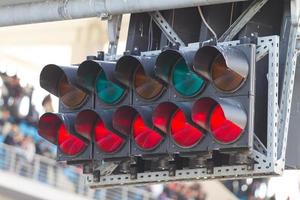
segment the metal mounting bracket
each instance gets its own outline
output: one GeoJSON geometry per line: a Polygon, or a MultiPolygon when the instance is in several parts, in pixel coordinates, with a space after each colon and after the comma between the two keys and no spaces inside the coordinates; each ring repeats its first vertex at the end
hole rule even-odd
{"type": "Polygon", "coordinates": [[[296,47],[299,35],[300,15],[300,0],[291,0],[291,23],[289,36],[287,54],[285,62],[285,69],[283,83],[282,93],[280,105],[279,116],[279,130],[278,135],[279,133],[278,142],[279,147],[278,150],[279,158],[284,161],[285,161],[286,150],[287,144],[290,115],[293,94],[295,74],[296,71],[297,51],[296,47]]]}
{"type": "Polygon", "coordinates": [[[119,39],[121,26],[122,20],[122,15],[112,15],[107,18],[109,44],[108,51],[108,55],[107,59],[109,60],[113,60],[116,59],[117,55],[117,50],[119,39]]]}
{"type": "Polygon", "coordinates": [[[157,25],[161,30],[167,38],[170,41],[175,44],[179,44],[181,46],[186,46],[184,42],[182,40],[177,34],[174,30],[165,19],[158,10],[154,12],[149,12],[149,14],[157,25]]]}
{"type": "Polygon", "coordinates": [[[239,17],[226,31],[218,40],[219,42],[228,41],[232,40],[240,31],[254,16],[268,1],[269,0],[254,0],[249,6],[239,17]]]}
{"type": "MultiPolygon", "coordinates": [[[[90,175],[86,176],[87,183],[91,188],[110,187],[124,185],[140,185],[152,183],[176,181],[182,181],[216,179],[220,180],[225,179],[234,179],[252,177],[259,177],[282,174],[284,167],[284,160],[278,160],[277,157],[278,144],[277,146],[278,136],[278,102],[279,62],[279,36],[270,36],[258,38],[257,49],[257,60],[267,55],[269,60],[268,69],[268,120],[268,125],[267,146],[264,146],[256,136],[254,136],[254,146],[251,152],[250,156],[253,161],[255,161],[254,166],[250,167],[247,165],[236,165],[207,168],[185,169],[175,171],[175,176],[170,176],[168,171],[147,172],[141,173],[137,173],[137,177],[133,180],[129,174],[122,174],[103,176],[100,177],[100,181],[94,182],[90,175]]],[[[189,46],[180,48],[184,50],[197,50],[199,47],[199,42],[187,45],[189,46]]],[[[238,45],[241,41],[231,41],[229,42],[220,43],[217,45],[226,46],[233,46],[238,45]]],[[[150,52],[147,52],[147,55],[156,55],[160,53],[160,51],[154,51],[150,52]]]]}

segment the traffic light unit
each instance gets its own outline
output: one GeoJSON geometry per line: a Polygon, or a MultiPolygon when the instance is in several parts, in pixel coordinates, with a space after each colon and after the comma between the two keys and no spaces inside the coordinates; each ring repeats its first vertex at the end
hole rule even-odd
{"type": "Polygon", "coordinates": [[[222,44],[204,46],[198,49],[190,47],[178,49],[165,49],[158,55],[143,55],[139,56],[125,55],[115,61],[88,60],[75,67],[59,67],[55,65],[48,65],[42,70],[40,78],[41,86],[49,92],[57,96],[60,100],[59,114],[46,113],[41,118],[39,124],[39,134],[47,140],[58,146],[58,161],[66,161],[71,164],[88,164],[92,167],[92,171],[97,171],[103,163],[115,163],[119,166],[110,173],[115,174],[130,174],[131,179],[136,179],[138,173],[161,171],[167,171],[170,176],[176,176],[176,170],[207,168],[212,174],[215,167],[238,165],[247,165],[249,169],[253,168],[256,161],[251,157],[255,135],[255,107],[256,97],[255,86],[257,73],[256,68],[256,44],[239,42],[234,45],[222,44]]]}

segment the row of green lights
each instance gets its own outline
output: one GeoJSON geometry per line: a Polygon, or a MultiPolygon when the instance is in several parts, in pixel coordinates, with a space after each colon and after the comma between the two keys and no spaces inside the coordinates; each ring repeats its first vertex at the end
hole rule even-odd
{"type": "MultiPolygon", "coordinates": [[[[192,71],[189,68],[183,58],[181,58],[174,64],[172,79],[172,83],[176,91],[181,95],[185,97],[191,97],[197,95],[202,89],[205,83],[204,79],[200,77],[192,71]]],[[[100,100],[107,104],[111,105],[117,103],[123,96],[125,92],[125,89],[114,83],[108,80],[105,73],[101,72],[97,78],[96,83],[96,93],[100,100]]]]}

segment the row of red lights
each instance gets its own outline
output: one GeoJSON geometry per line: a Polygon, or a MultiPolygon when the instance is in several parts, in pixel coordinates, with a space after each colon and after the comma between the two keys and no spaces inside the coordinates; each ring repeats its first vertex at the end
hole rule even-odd
{"type": "Polygon", "coordinates": [[[126,140],[130,135],[139,148],[145,151],[150,151],[158,147],[167,135],[170,135],[173,141],[179,146],[183,148],[191,148],[197,144],[205,137],[205,133],[209,132],[217,142],[224,144],[234,143],[242,134],[245,127],[240,127],[233,122],[227,119],[221,104],[210,98],[202,98],[194,103],[191,109],[190,119],[184,109],[170,102],[165,102],[158,105],[153,111],[151,122],[152,126],[146,121],[140,113],[130,106],[123,106],[117,109],[112,118],[112,128],[108,128],[102,118],[95,111],[89,110],[82,111],[75,117],[74,124],[74,129],[77,135],[69,133],[68,125],[64,123],[64,117],[51,113],[47,113],[42,116],[39,122],[39,134],[48,140],[58,145],[60,149],[64,154],[73,156],[78,154],[85,150],[92,139],[100,150],[106,153],[115,153],[122,147],[126,140]]]}

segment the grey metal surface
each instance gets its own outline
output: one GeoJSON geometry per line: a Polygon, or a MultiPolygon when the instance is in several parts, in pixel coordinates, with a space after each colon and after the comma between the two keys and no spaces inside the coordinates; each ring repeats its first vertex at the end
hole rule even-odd
{"type": "Polygon", "coordinates": [[[181,45],[181,46],[185,46],[185,44],[182,40],[169,24],[164,18],[159,11],[154,11],[156,12],[150,12],[149,14],[164,34],[168,39],[170,41],[174,43],[175,44],[177,43],[181,45]]]}
{"type": "Polygon", "coordinates": [[[1,1],[0,2],[0,6],[3,6],[12,5],[26,3],[38,2],[42,2],[46,0],[3,0],[1,1]]]}
{"type": "Polygon", "coordinates": [[[108,60],[112,60],[116,59],[117,53],[117,48],[118,46],[120,33],[122,20],[122,15],[114,15],[110,17],[109,18],[107,22],[108,22],[108,27],[107,25],[108,31],[109,44],[108,51],[108,60]]]}
{"type": "MultiPolygon", "coordinates": [[[[190,169],[176,170],[176,176],[169,176],[169,171],[146,172],[137,174],[137,179],[131,179],[130,174],[120,174],[100,177],[100,182],[93,182],[93,179],[91,175],[86,175],[87,182],[92,188],[107,187],[122,185],[124,184],[129,185],[149,184],[149,182],[155,183],[159,182],[200,180],[215,179],[221,180],[222,179],[231,179],[252,177],[263,177],[283,173],[283,161],[277,159],[277,147],[276,143],[278,135],[277,133],[278,127],[277,128],[278,120],[278,90],[279,48],[279,36],[269,36],[267,37],[258,38],[258,42],[257,55],[260,59],[265,56],[268,56],[269,61],[268,70],[268,121],[268,139],[267,144],[265,147],[255,135],[254,140],[254,148],[250,155],[253,160],[257,162],[252,168],[246,165],[239,165],[214,167],[211,169],[204,168],[190,169]]],[[[195,49],[199,48],[199,43],[195,43],[181,49],[195,49]]],[[[224,46],[229,45],[238,45],[240,41],[233,41],[229,42],[219,43],[224,46]]],[[[148,55],[160,53],[157,51],[142,53],[148,55]]]]}
{"type": "Polygon", "coordinates": [[[219,39],[220,42],[232,40],[251,19],[251,18],[255,16],[255,14],[269,1],[267,0],[254,0],[249,6],[240,16],[228,29],[219,39]]]}
{"type": "Polygon", "coordinates": [[[298,55],[298,58],[295,77],[295,78],[293,98],[291,108],[289,131],[287,143],[288,143],[286,151],[286,166],[289,168],[295,168],[299,169],[300,167],[300,154],[299,156],[300,148],[300,144],[299,146],[300,138],[300,131],[299,127],[300,117],[300,87],[299,89],[300,81],[300,60],[298,55]]]}
{"type": "MultiPolygon", "coordinates": [[[[73,193],[87,197],[89,199],[130,199],[134,197],[138,197],[145,200],[149,200],[153,199],[150,193],[140,188],[130,187],[126,187],[109,190],[104,189],[98,190],[89,190],[88,186],[85,184],[85,180],[81,173],[81,170],[77,168],[65,165],[49,158],[36,155],[32,161],[27,161],[25,157],[25,152],[19,148],[0,143],[0,171],[27,178],[50,187],[73,193]]],[[[31,199],[35,200],[35,197],[30,197],[26,195],[18,193],[11,188],[4,188],[0,187],[0,192],[2,196],[16,197],[16,199],[25,199],[23,200],[31,199]]]]}
{"type": "Polygon", "coordinates": [[[281,98],[279,114],[279,118],[278,145],[279,146],[278,151],[278,157],[284,160],[286,156],[286,149],[287,145],[289,124],[290,116],[292,101],[296,68],[297,56],[297,50],[296,48],[297,38],[299,34],[300,16],[300,0],[291,0],[291,21],[288,44],[287,43],[288,48],[286,53],[285,64],[285,68],[281,98]]]}
{"type": "Polygon", "coordinates": [[[151,11],[190,7],[208,5],[240,1],[246,1],[244,0],[184,0],[186,1],[178,0],[133,0],[129,1],[115,0],[62,0],[52,0],[52,1],[18,4],[10,6],[0,6],[0,26],[8,26],[15,25],[36,23],[54,21],[73,19],[92,17],[97,17],[120,14],[127,13],[149,12],[151,11]]]}

